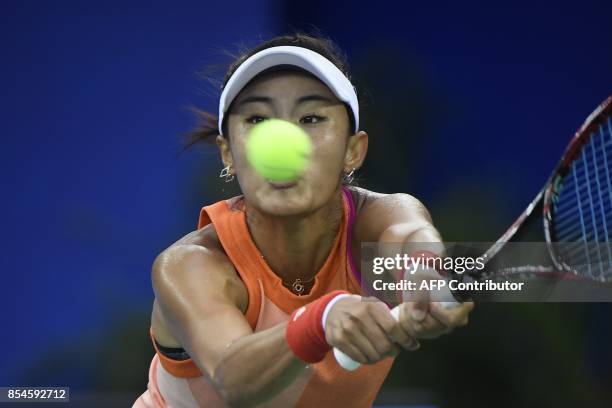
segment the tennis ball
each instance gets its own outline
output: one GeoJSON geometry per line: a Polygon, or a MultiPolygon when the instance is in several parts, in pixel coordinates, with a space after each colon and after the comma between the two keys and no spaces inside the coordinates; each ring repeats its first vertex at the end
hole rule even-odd
{"type": "Polygon", "coordinates": [[[298,179],[308,164],[312,149],[312,145],[308,134],[295,124],[279,119],[268,119],[254,125],[246,139],[246,153],[248,161],[258,173],[268,180],[278,182],[288,182],[298,179]]]}

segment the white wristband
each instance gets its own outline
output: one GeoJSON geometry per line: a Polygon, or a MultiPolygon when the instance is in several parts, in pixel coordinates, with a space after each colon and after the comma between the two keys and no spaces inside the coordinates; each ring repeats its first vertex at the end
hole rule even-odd
{"type": "Polygon", "coordinates": [[[325,333],[326,322],[328,314],[333,306],[334,306],[336,302],[343,298],[350,297],[361,297],[357,295],[343,293],[338,295],[331,300],[326,306],[323,313],[322,318],[322,324],[323,330],[325,333]]]}

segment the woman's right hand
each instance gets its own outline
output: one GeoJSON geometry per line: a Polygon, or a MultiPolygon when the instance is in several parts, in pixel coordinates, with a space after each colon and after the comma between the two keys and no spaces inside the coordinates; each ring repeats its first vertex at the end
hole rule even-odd
{"type": "Polygon", "coordinates": [[[399,352],[398,344],[407,350],[416,350],[419,346],[418,341],[409,335],[392,316],[388,307],[382,302],[375,298],[366,298],[355,295],[351,295],[337,301],[328,312],[324,327],[326,339],[329,345],[337,348],[356,361],[363,364],[373,364],[387,357],[396,356],[399,352]]]}

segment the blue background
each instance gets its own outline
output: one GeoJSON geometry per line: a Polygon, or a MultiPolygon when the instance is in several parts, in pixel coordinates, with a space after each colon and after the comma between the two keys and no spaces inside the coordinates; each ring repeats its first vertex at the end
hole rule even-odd
{"type": "MultiPolygon", "coordinates": [[[[612,3],[603,1],[559,2],[376,2],[346,4],[314,0],[307,3],[235,0],[231,2],[152,3],[136,2],[4,1],[0,6],[2,157],[2,291],[0,385],[67,384],[78,390],[125,394],[130,398],[143,391],[151,350],[146,338],[152,295],[149,273],[155,254],[194,228],[200,206],[231,194],[216,177],[221,166],[215,150],[197,149],[181,154],[181,136],[196,123],[188,109],[192,104],[215,113],[219,90],[196,73],[206,66],[208,77],[219,80],[231,59],[224,53],[294,29],[319,28],[347,51],[355,82],[364,99],[363,128],[371,133],[371,154],[360,176],[364,185],[384,192],[407,191],[425,202],[447,240],[494,240],[539,190],[573,132],[596,105],[612,92],[612,3]]],[[[549,358],[535,361],[546,384],[572,382],[561,402],[592,395],[604,401],[611,380],[610,329],[596,321],[609,318],[610,305],[571,306],[563,305],[491,305],[489,314],[482,312],[471,327],[429,352],[456,368],[475,363],[457,357],[455,344],[481,342],[475,353],[491,353],[513,347],[509,340],[519,333],[536,339],[519,358],[541,356],[540,350],[550,350],[549,358]],[[562,373],[578,372],[584,385],[561,373],[555,364],[564,364],[562,373]]],[[[461,402],[478,404],[463,391],[470,382],[442,381],[433,386],[427,373],[414,380],[416,391],[425,389],[424,402],[444,401],[451,392],[461,402]]],[[[499,391],[508,386],[523,387],[526,366],[493,383],[499,391]]],[[[394,385],[406,387],[409,362],[395,368],[387,393],[394,402],[394,385]]],[[[513,359],[501,357],[495,370],[483,360],[476,373],[508,371],[513,359]]]]}

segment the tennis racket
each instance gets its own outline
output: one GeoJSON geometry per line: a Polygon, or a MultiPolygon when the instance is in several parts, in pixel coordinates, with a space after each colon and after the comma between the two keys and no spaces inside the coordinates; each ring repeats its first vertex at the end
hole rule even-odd
{"type": "Polygon", "coordinates": [[[612,96],[610,96],[592,112],[575,134],[545,185],[523,212],[503,235],[483,254],[488,263],[500,252],[504,245],[520,232],[522,226],[531,220],[541,218],[545,239],[548,244],[560,243],[564,245],[547,245],[548,253],[553,266],[529,265],[491,271],[483,270],[481,274],[472,277],[476,279],[498,275],[522,274],[535,277],[539,275],[550,274],[566,279],[581,279],[602,282],[612,282],[612,256],[609,245],[597,245],[610,242],[612,234],[612,176],[610,172],[612,164],[612,96]],[[542,213],[534,211],[541,203],[542,213]]]}
{"type": "MultiPolygon", "coordinates": [[[[592,112],[577,131],[545,184],[529,205],[510,227],[482,256],[488,264],[502,249],[526,224],[541,217],[546,243],[562,243],[562,245],[546,245],[552,265],[524,265],[499,269],[488,268],[461,277],[471,280],[482,281],[486,279],[519,276],[523,279],[534,279],[545,277],[602,282],[612,282],[612,253],[609,245],[596,245],[609,242],[612,235],[612,176],[610,171],[612,164],[612,95],[592,112]],[[541,207],[541,213],[534,210],[541,207]]],[[[334,354],[339,364],[347,370],[354,370],[361,365],[334,347],[334,354]]],[[[454,292],[453,296],[459,301],[467,300],[468,294],[454,292]]],[[[396,320],[400,314],[397,307],[391,311],[396,320]]],[[[458,303],[444,302],[444,307],[452,307],[458,303]]]]}

